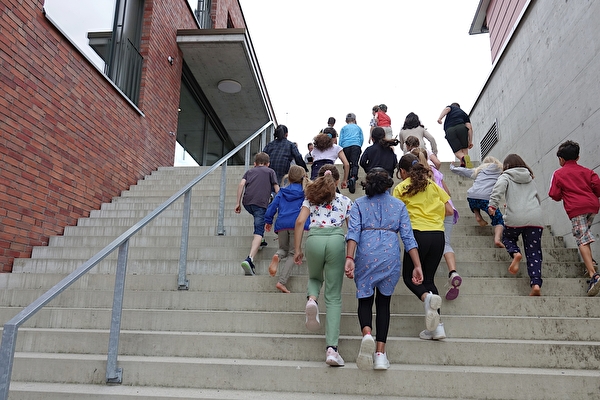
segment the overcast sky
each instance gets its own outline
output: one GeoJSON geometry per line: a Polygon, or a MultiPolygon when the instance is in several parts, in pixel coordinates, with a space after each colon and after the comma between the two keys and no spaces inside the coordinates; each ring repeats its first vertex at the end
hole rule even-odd
{"type": "Polygon", "coordinates": [[[424,1],[384,0],[369,2],[362,0],[328,0],[313,3],[272,0],[240,0],[249,31],[278,121],[289,128],[289,139],[298,142],[302,153],[317,132],[326,125],[327,118],[333,115],[337,120],[335,127],[338,131],[343,127],[346,113],[356,113],[358,124],[367,136],[372,105],[383,103],[387,104],[394,134],[398,133],[408,112],[415,112],[425,126],[435,137],[443,160],[451,161],[454,157],[444,137],[443,129],[436,121],[443,108],[452,102],[458,102],[465,111],[469,112],[491,68],[489,34],[472,35],[467,34],[480,0],[428,0],[424,1]]]}

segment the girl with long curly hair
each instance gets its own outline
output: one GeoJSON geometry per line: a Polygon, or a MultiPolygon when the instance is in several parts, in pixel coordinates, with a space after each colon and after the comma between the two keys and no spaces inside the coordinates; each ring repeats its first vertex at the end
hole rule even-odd
{"type": "Polygon", "coordinates": [[[405,203],[413,229],[413,233],[418,245],[418,250],[423,276],[423,284],[416,284],[412,281],[414,264],[410,256],[405,252],[403,259],[404,265],[403,278],[405,285],[425,304],[426,329],[420,333],[419,338],[437,340],[446,338],[444,327],[440,320],[439,311],[442,301],[434,281],[435,275],[444,251],[444,220],[446,215],[453,215],[453,210],[449,201],[451,197],[430,178],[430,170],[413,154],[409,153],[402,156],[398,164],[397,177],[403,180],[394,188],[393,195],[405,203]]]}

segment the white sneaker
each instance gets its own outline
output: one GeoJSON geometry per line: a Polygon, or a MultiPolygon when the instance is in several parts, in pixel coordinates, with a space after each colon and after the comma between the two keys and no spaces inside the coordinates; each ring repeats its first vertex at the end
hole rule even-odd
{"type": "Polygon", "coordinates": [[[440,316],[437,310],[441,307],[442,301],[441,296],[430,293],[426,297],[424,302],[426,318],[426,329],[430,331],[434,331],[438,325],[440,321],[440,316]]]}
{"type": "Polygon", "coordinates": [[[374,357],[374,364],[373,369],[376,370],[387,370],[390,366],[389,360],[387,358],[386,353],[377,352],[374,357]]]}
{"type": "Polygon", "coordinates": [[[419,338],[425,340],[438,340],[445,339],[446,337],[445,331],[443,323],[439,323],[435,330],[434,331],[426,330],[421,331],[419,335],[419,338]]]}
{"type": "Polygon", "coordinates": [[[313,331],[317,331],[320,327],[320,323],[318,306],[315,300],[309,299],[306,304],[305,310],[306,318],[305,325],[308,330],[313,331]]]}
{"type": "Polygon", "coordinates": [[[332,347],[328,347],[326,354],[326,364],[330,365],[331,366],[344,366],[344,361],[337,351],[335,351],[332,347]]]}
{"type": "Polygon", "coordinates": [[[373,369],[373,355],[375,351],[375,342],[371,334],[366,334],[368,335],[363,336],[360,347],[358,356],[356,362],[358,368],[362,370],[368,370],[373,369]]]}

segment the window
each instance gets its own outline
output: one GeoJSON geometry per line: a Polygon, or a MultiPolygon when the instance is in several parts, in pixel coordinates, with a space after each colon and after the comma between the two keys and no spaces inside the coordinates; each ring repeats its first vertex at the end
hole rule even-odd
{"type": "Polygon", "coordinates": [[[83,2],[79,0],[45,0],[44,9],[47,18],[60,29],[83,54],[99,69],[134,103],[138,103],[143,58],[140,53],[141,33],[143,16],[144,0],[96,0],[92,2],[83,2]]]}

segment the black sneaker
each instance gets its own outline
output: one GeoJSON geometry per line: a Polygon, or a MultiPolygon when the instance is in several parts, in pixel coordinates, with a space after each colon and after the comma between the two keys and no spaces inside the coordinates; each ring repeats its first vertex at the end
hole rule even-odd
{"type": "Polygon", "coordinates": [[[255,275],[255,266],[249,256],[243,261],[242,261],[241,265],[245,272],[246,277],[247,276],[251,276],[255,275]]]}
{"type": "Polygon", "coordinates": [[[356,185],[356,178],[353,177],[348,180],[348,188],[350,192],[350,193],[354,194],[355,193],[356,185]]]}
{"type": "Polygon", "coordinates": [[[259,250],[262,250],[263,248],[268,246],[268,245],[265,239],[263,238],[259,247],[259,250]]]}

